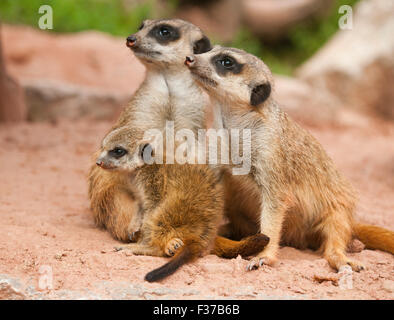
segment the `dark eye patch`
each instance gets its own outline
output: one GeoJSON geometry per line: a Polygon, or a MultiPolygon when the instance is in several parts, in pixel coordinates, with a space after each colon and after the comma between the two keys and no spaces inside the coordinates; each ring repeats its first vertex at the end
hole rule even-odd
{"type": "Polygon", "coordinates": [[[138,30],[142,30],[143,29],[145,25],[144,22],[142,22],[138,29],[138,30]]]}
{"type": "Polygon", "coordinates": [[[163,44],[167,44],[176,40],[180,39],[180,33],[179,29],[167,24],[161,24],[154,27],[149,31],[148,36],[153,38],[157,40],[158,43],[163,44]]]}
{"type": "Polygon", "coordinates": [[[108,155],[117,159],[121,158],[122,157],[127,154],[127,150],[121,147],[117,147],[113,149],[109,151],[108,150],[108,155]]]}
{"type": "Polygon", "coordinates": [[[228,73],[237,74],[241,73],[241,72],[243,68],[244,64],[242,64],[238,63],[236,59],[228,55],[224,54],[218,54],[211,59],[212,64],[214,65],[216,70],[219,75],[224,76],[228,74],[228,73]]]}
{"type": "Polygon", "coordinates": [[[204,37],[199,40],[196,41],[193,46],[193,53],[196,54],[201,54],[210,51],[212,48],[210,41],[205,35],[204,37]]]}

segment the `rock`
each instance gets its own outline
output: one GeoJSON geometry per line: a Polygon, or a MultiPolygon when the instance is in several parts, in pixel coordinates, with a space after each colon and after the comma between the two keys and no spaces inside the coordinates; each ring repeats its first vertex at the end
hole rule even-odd
{"type": "Polygon", "coordinates": [[[54,258],[57,260],[61,261],[64,256],[66,256],[66,254],[64,253],[58,253],[54,255],[54,258]]]}
{"type": "Polygon", "coordinates": [[[103,33],[92,31],[81,32],[73,34],[56,34],[49,31],[41,31],[25,26],[15,26],[3,25],[4,57],[9,73],[17,79],[25,89],[28,118],[35,121],[52,120],[63,117],[71,119],[76,119],[84,116],[95,119],[111,118],[136,90],[144,79],[144,67],[126,46],[124,39],[107,35],[103,33]],[[15,41],[15,39],[25,39],[22,41],[15,41]]]}
{"type": "Polygon", "coordinates": [[[3,278],[3,275],[0,279],[0,300],[22,300],[26,299],[25,295],[21,292],[19,283],[16,281],[10,278],[3,278]]]}
{"type": "Polygon", "coordinates": [[[26,106],[24,98],[24,93],[21,87],[18,82],[12,77],[8,73],[6,69],[3,52],[2,46],[1,27],[0,30],[0,121],[22,121],[26,119],[26,106]]]}
{"type": "Polygon", "coordinates": [[[353,9],[353,29],[340,31],[314,56],[297,70],[296,74],[302,79],[308,81],[316,91],[332,93],[339,100],[341,104],[358,111],[366,112],[384,118],[394,120],[394,93],[392,86],[394,79],[394,38],[392,32],[394,28],[394,2],[383,0],[363,0],[353,9]]]}
{"type": "Polygon", "coordinates": [[[279,1],[273,0],[243,0],[243,19],[250,29],[257,35],[266,40],[272,40],[277,39],[287,34],[288,31],[294,26],[312,17],[321,15],[324,12],[332,5],[333,0],[283,0],[279,1]]]}
{"type": "Polygon", "coordinates": [[[26,104],[24,98],[24,94],[23,90],[17,81],[11,77],[7,75],[0,75],[0,121],[11,122],[17,122],[26,120],[26,104]]]}
{"type": "Polygon", "coordinates": [[[75,120],[83,117],[93,119],[111,119],[122,107],[126,105],[132,94],[126,94],[110,92],[104,92],[101,89],[78,86],[53,80],[44,79],[36,80],[24,80],[22,83],[25,89],[26,100],[28,109],[28,119],[32,121],[50,121],[57,120],[62,118],[75,120]]]}
{"type": "Polygon", "coordinates": [[[347,251],[353,253],[357,253],[363,251],[365,249],[365,245],[359,240],[357,239],[353,239],[348,245],[347,251]]]}
{"type": "Polygon", "coordinates": [[[337,112],[338,110],[335,98],[328,93],[322,92],[316,92],[311,84],[296,78],[275,75],[274,96],[281,108],[289,114],[295,120],[311,126],[321,126],[333,124],[337,122],[337,112]]]}

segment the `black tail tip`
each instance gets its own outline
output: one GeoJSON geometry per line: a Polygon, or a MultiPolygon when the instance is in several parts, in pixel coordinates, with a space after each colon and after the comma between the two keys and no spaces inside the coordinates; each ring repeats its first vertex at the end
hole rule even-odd
{"type": "Polygon", "coordinates": [[[157,277],[154,272],[150,272],[146,274],[144,279],[149,282],[152,283],[150,282],[155,282],[161,279],[157,277]]]}

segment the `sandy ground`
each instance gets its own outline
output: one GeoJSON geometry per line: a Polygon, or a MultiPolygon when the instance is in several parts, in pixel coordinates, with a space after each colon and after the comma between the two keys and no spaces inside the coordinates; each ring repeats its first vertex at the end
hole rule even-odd
{"type": "MultiPolygon", "coordinates": [[[[160,283],[150,284],[142,280],[146,272],[163,264],[165,258],[133,256],[126,252],[114,252],[113,247],[119,244],[108,233],[95,227],[89,208],[86,177],[91,155],[110,126],[109,122],[96,123],[85,121],[74,123],[69,122],[10,125],[0,125],[0,299],[19,298],[39,299],[56,298],[77,299],[81,298],[124,299],[229,299],[394,299],[394,258],[391,254],[368,250],[349,255],[366,263],[367,270],[352,274],[349,282],[336,283],[339,276],[331,270],[325,260],[312,251],[302,251],[287,247],[280,249],[280,261],[276,267],[264,267],[259,270],[250,272],[244,271],[248,261],[240,259],[226,260],[210,255],[182,268],[174,275],[160,283]],[[333,277],[332,281],[316,282],[314,276],[333,277]]],[[[394,126],[370,121],[366,127],[312,129],[314,133],[326,148],[339,167],[354,184],[361,194],[357,216],[360,220],[394,229],[394,126]]]]}

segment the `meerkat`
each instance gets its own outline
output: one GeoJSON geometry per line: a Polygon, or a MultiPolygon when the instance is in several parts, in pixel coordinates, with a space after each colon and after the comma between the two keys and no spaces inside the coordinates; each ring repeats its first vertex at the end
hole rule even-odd
{"type": "MultiPolygon", "coordinates": [[[[171,20],[145,20],[140,27],[139,31],[127,38],[126,44],[138,59],[146,68],[146,78],[129,103],[112,129],[118,128],[127,123],[142,130],[157,128],[162,129],[168,119],[174,121],[175,131],[185,127],[194,131],[205,126],[205,106],[207,97],[199,87],[194,82],[189,72],[184,66],[184,59],[186,55],[203,53],[211,49],[210,41],[199,28],[183,20],[175,19],[171,20]]],[[[128,227],[135,213],[139,211],[138,201],[128,187],[129,183],[121,173],[100,170],[93,162],[88,178],[91,207],[96,225],[109,231],[114,238],[125,242],[133,240],[128,227]]],[[[99,150],[93,155],[93,159],[97,158],[99,150]]]]}
{"type": "Polygon", "coordinates": [[[125,126],[114,130],[105,137],[102,143],[102,149],[97,161],[98,166],[106,170],[117,171],[128,178],[130,190],[140,202],[139,218],[131,220],[134,229],[137,223],[141,224],[137,243],[127,244],[117,249],[129,249],[135,254],[157,256],[175,256],[172,260],[161,267],[147,274],[145,279],[150,282],[160,280],[175,272],[178,268],[204,254],[210,252],[222,257],[231,258],[256,254],[266,246],[269,240],[265,235],[259,234],[249,237],[242,241],[238,242],[219,237],[215,237],[223,215],[223,193],[220,174],[216,171],[210,169],[207,165],[187,164],[146,164],[153,156],[156,149],[150,141],[144,140],[143,133],[133,127],[125,126]]]}
{"type": "MultiPolygon", "coordinates": [[[[378,249],[394,253],[394,232],[379,227],[356,224],[353,218],[356,198],[352,186],[338,171],[330,158],[316,139],[292,120],[286,113],[282,111],[272,97],[273,77],[268,67],[258,58],[241,50],[217,46],[210,51],[201,55],[187,57],[185,63],[200,86],[206,90],[215,106],[215,118],[220,120],[217,125],[226,128],[251,129],[251,169],[249,174],[242,177],[241,187],[248,188],[249,193],[260,207],[257,214],[252,212],[248,217],[241,217],[235,212],[228,212],[230,223],[227,227],[227,232],[233,231],[243,236],[258,229],[269,237],[270,241],[266,248],[251,260],[247,270],[255,269],[264,264],[273,265],[277,259],[277,255],[280,244],[303,248],[319,249],[331,267],[338,270],[348,264],[357,272],[365,267],[359,262],[349,259],[345,253],[348,244],[353,236],[359,238],[369,248],[378,249]],[[254,228],[250,222],[254,220],[254,228]]],[[[249,213],[246,209],[242,214],[249,213]]]]}

